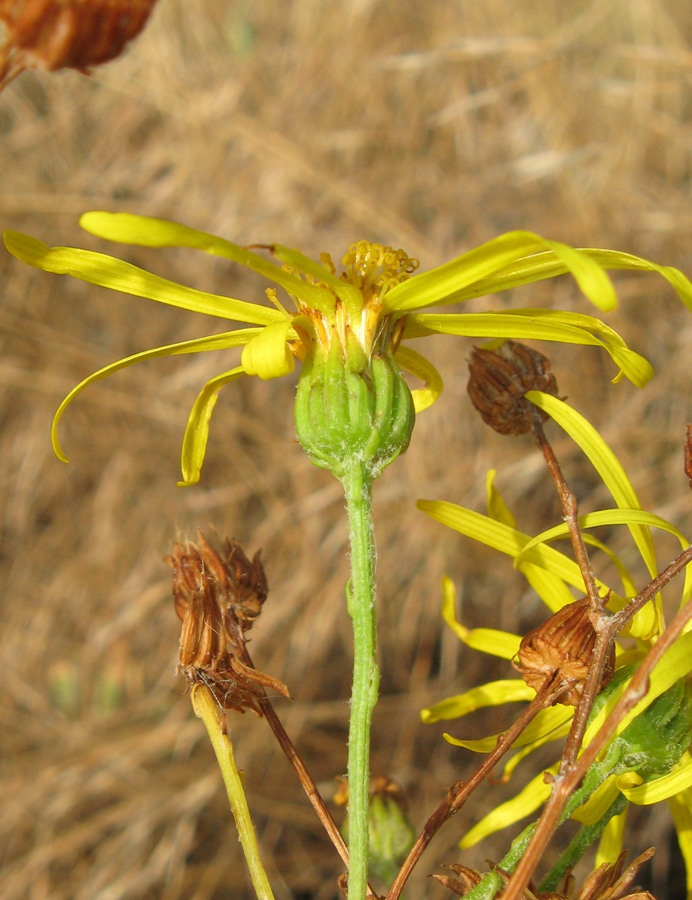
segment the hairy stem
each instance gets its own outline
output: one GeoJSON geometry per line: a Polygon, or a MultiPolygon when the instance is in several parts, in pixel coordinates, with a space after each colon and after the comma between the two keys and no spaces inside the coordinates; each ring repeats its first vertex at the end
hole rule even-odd
{"type": "Polygon", "coordinates": [[[351,579],[346,591],[349,614],[353,622],[354,651],[353,683],[351,701],[348,751],[349,817],[349,859],[348,900],[362,900],[366,896],[369,847],[369,761],[371,717],[378,695],[379,673],[377,664],[375,563],[375,548],[372,518],[371,495],[372,478],[365,464],[357,463],[348,470],[342,479],[347,503],[351,559],[351,579]]]}

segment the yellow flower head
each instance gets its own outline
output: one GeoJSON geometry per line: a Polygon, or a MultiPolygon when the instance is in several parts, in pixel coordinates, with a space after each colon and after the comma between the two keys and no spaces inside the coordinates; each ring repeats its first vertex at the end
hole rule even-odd
{"type": "MultiPolygon", "coordinates": [[[[621,722],[606,754],[613,753],[626,767],[609,775],[572,817],[591,826],[627,801],[643,805],[668,800],[688,872],[688,900],[692,900],[692,755],[687,748],[691,724],[688,682],[692,673],[692,630],[685,632],[664,655],[652,672],[648,693],[621,722]],[[666,728],[678,729],[674,740],[666,728]]],[[[526,396],[570,435],[590,460],[613,497],[616,506],[580,516],[579,523],[587,543],[608,555],[622,584],[621,593],[597,579],[598,588],[612,610],[622,609],[628,598],[638,594],[633,578],[621,560],[588,532],[602,525],[626,525],[652,578],[658,573],[651,528],[659,529],[675,536],[683,550],[689,546],[688,538],[666,520],[642,509],[633,486],[616,456],[594,428],[572,408],[554,396],[531,390],[526,396]]],[[[574,589],[580,594],[586,589],[578,565],[550,544],[569,535],[564,523],[532,537],[518,530],[514,519],[494,484],[494,472],[489,473],[487,485],[487,516],[449,502],[421,500],[417,506],[437,521],[508,555],[553,613],[575,602],[574,589]]],[[[616,648],[615,681],[599,697],[584,738],[584,747],[592,741],[625,689],[637,665],[665,627],[659,596],[636,614],[624,633],[637,641],[632,649],[616,648]]],[[[532,699],[537,692],[522,679],[512,678],[487,683],[421,711],[423,722],[458,719],[479,708],[532,699]]],[[[459,846],[466,847],[536,811],[547,798],[551,789],[540,773],[513,798],[497,807],[467,832],[459,846]]],[[[512,661],[518,656],[521,636],[490,629],[468,629],[456,619],[453,582],[443,579],[443,618],[468,647],[512,661]]],[[[536,748],[567,736],[574,709],[561,706],[542,710],[514,744],[517,751],[504,768],[504,779],[509,779],[520,762],[536,748]]],[[[599,862],[615,860],[622,848],[625,812],[611,819],[600,838],[599,862]]],[[[449,742],[477,752],[490,752],[498,736],[468,740],[444,735],[449,742]]],[[[692,572],[686,568],[680,607],[692,598],[692,572]]]]}
{"type": "Polygon", "coordinates": [[[627,254],[602,250],[578,250],[525,231],[509,232],[431,271],[414,275],[418,263],[402,251],[363,241],[353,244],[343,258],[343,271],[339,273],[326,253],[317,262],[278,244],[268,247],[276,263],[250,249],[173,222],[123,213],[88,212],[79,221],[86,231],[112,241],[150,247],[188,247],[223,257],[254,270],[285,291],[291,299],[291,310],[279,302],[274,287],[266,292],[273,306],[212,294],[173,283],[113,257],[76,248],[50,247],[31,237],[6,231],[5,244],[10,252],[25,263],[52,273],[68,274],[94,284],[197,312],[252,326],[146,350],[106,366],[86,378],[69,393],[56,412],[51,436],[57,456],[66,461],[57,436],[57,425],[68,404],[88,385],[129,365],[155,357],[244,347],[239,365],[216,376],[204,386],[190,414],[182,449],[183,485],[198,482],[207,442],[210,417],[221,387],[245,374],[272,379],[292,372],[296,358],[305,363],[336,348],[351,371],[366,373],[373,357],[382,357],[421,380],[425,386],[411,393],[417,413],[431,405],[443,390],[441,377],[430,361],[405,345],[409,340],[439,333],[498,339],[540,339],[605,348],[620,370],[615,380],[624,376],[641,387],[653,376],[650,365],[599,319],[582,314],[536,309],[481,314],[420,312],[426,308],[451,304],[570,272],[586,296],[603,312],[616,306],[616,295],[605,269],[638,269],[658,272],[671,283],[683,301],[692,309],[692,284],[679,272],[627,254]]]}

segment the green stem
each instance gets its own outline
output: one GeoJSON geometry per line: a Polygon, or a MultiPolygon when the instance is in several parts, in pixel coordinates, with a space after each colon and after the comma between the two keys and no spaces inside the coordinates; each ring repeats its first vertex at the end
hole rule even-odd
{"type": "Polygon", "coordinates": [[[237,827],[240,841],[246,860],[254,889],[258,900],[275,900],[262,863],[240,774],[236,766],[231,743],[225,731],[225,724],[215,699],[206,685],[197,684],[192,688],[191,697],[193,708],[197,716],[202,719],[206,728],[216,756],[227,792],[230,805],[237,827]]]}
{"type": "Polygon", "coordinates": [[[349,819],[349,857],[348,900],[364,900],[366,895],[369,849],[369,758],[371,718],[378,696],[379,674],[377,663],[375,561],[375,550],[371,501],[372,477],[365,463],[357,463],[348,470],[342,480],[346,496],[348,516],[351,559],[351,579],[346,591],[349,614],[353,622],[354,645],[354,661],[348,747],[349,819]]]}

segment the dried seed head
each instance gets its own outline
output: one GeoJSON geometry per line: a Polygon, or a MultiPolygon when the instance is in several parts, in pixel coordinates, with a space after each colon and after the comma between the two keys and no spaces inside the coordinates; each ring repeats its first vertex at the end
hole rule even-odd
{"type": "Polygon", "coordinates": [[[183,622],[179,651],[179,668],[190,685],[198,682],[207,684],[222,708],[243,711],[247,708],[262,716],[260,701],[264,696],[264,688],[290,698],[288,688],[280,681],[251,667],[245,649],[244,631],[250,627],[259,614],[268,592],[266,578],[257,553],[251,563],[236,541],[225,540],[219,553],[213,549],[203,536],[199,535],[197,544],[175,545],[172,555],[166,558],[173,568],[173,593],[176,613],[183,622]]]}
{"type": "Polygon", "coordinates": [[[51,71],[63,68],[73,68],[86,73],[90,67],[112,60],[120,55],[126,44],[142,30],[157,0],[0,0],[0,19],[7,28],[7,41],[0,51],[0,88],[26,68],[43,68],[51,71]]]}
{"type": "MultiPolygon", "coordinates": [[[[583,598],[564,607],[535,629],[528,633],[522,640],[515,665],[528,685],[538,691],[548,679],[554,681],[556,687],[564,686],[565,690],[556,701],[564,705],[577,705],[588,673],[591,657],[596,640],[596,634],[589,617],[590,608],[588,598],[583,598]]],[[[614,651],[612,647],[601,680],[600,690],[611,680],[614,669],[614,651]]]]}
{"type": "Polygon", "coordinates": [[[474,348],[469,366],[470,376],[467,389],[472,402],[485,423],[501,434],[523,434],[530,431],[534,415],[538,414],[543,422],[548,416],[524,398],[527,391],[537,390],[557,396],[558,388],[547,358],[536,351],[522,344],[509,340],[495,351],[474,348]]]}

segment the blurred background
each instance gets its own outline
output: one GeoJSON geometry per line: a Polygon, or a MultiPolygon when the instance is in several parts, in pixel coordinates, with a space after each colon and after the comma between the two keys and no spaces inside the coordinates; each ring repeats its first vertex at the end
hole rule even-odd
{"type": "MultiPolygon", "coordinates": [[[[91,74],[25,72],[0,94],[0,223],[48,241],[114,252],[177,282],[250,300],[263,298],[263,279],[203,254],[110,247],[81,232],[76,219],[89,208],[169,217],[244,244],[275,241],[337,258],[360,237],[404,247],[428,269],[510,228],[525,228],[574,244],[622,249],[692,272],[692,10],[674,0],[486,0],[379,0],[159,0],[147,28],[122,57],[91,74]]],[[[108,362],[152,346],[222,330],[225,324],[30,269],[0,252],[2,598],[0,728],[2,895],[5,900],[217,900],[252,896],[212,753],[175,670],[180,625],[173,612],[166,555],[175,539],[213,530],[237,537],[251,554],[261,546],[272,592],[250,643],[257,666],[286,681],[296,702],[277,701],[279,713],[327,797],[344,770],[351,653],[343,586],[347,573],[344,504],[338,482],[311,465],[295,442],[291,411],[295,380],[238,382],[225,389],[216,408],[202,481],[192,489],[176,488],[181,439],[191,404],[205,380],[236,364],[234,351],[146,363],[91,387],[67,412],[60,431],[71,465],[56,461],[48,438],[53,411],[73,384],[108,362]]],[[[375,717],[373,771],[397,779],[410,797],[410,815],[419,827],[451,782],[470,769],[471,753],[444,744],[441,726],[420,726],[420,708],[491,677],[512,677],[509,668],[463,648],[441,623],[440,578],[447,572],[455,581],[464,623],[527,630],[545,614],[508,562],[431,522],[413,506],[416,498],[448,499],[483,511],[488,468],[525,532],[557,523],[560,509],[530,440],[502,438],[486,429],[470,408],[465,387],[469,341],[431,339],[427,348],[446,381],[441,402],[420,416],[409,452],[385,473],[375,491],[379,560],[382,698],[375,717]]],[[[604,353],[555,345],[548,349],[562,394],[596,424],[627,467],[645,506],[691,531],[689,488],[681,466],[692,338],[692,318],[661,278],[623,273],[615,278],[622,306],[606,320],[653,362],[658,375],[645,390],[609,383],[616,371],[604,353]]],[[[341,867],[264,721],[230,714],[230,729],[277,900],[334,900],[341,867]]],[[[440,898],[447,892],[426,877],[442,862],[461,861],[455,844],[469,826],[531,773],[520,767],[514,784],[479,789],[474,805],[448,825],[422,859],[408,896],[440,898]]],[[[659,899],[682,895],[668,810],[656,809],[636,821],[661,840],[649,876],[659,899]]],[[[567,278],[474,303],[474,309],[545,305],[592,312],[567,278]]],[[[556,451],[585,511],[608,504],[608,496],[575,448],[553,428],[556,451]]],[[[501,730],[511,711],[501,709],[448,729],[466,738],[501,730]]],[[[470,866],[501,857],[513,832],[463,856],[470,866]]],[[[614,547],[633,564],[637,559],[626,535],[614,534],[614,547]]],[[[661,541],[661,560],[673,557],[675,545],[661,541]]],[[[635,836],[625,844],[640,852],[648,844],[635,836]]]]}

